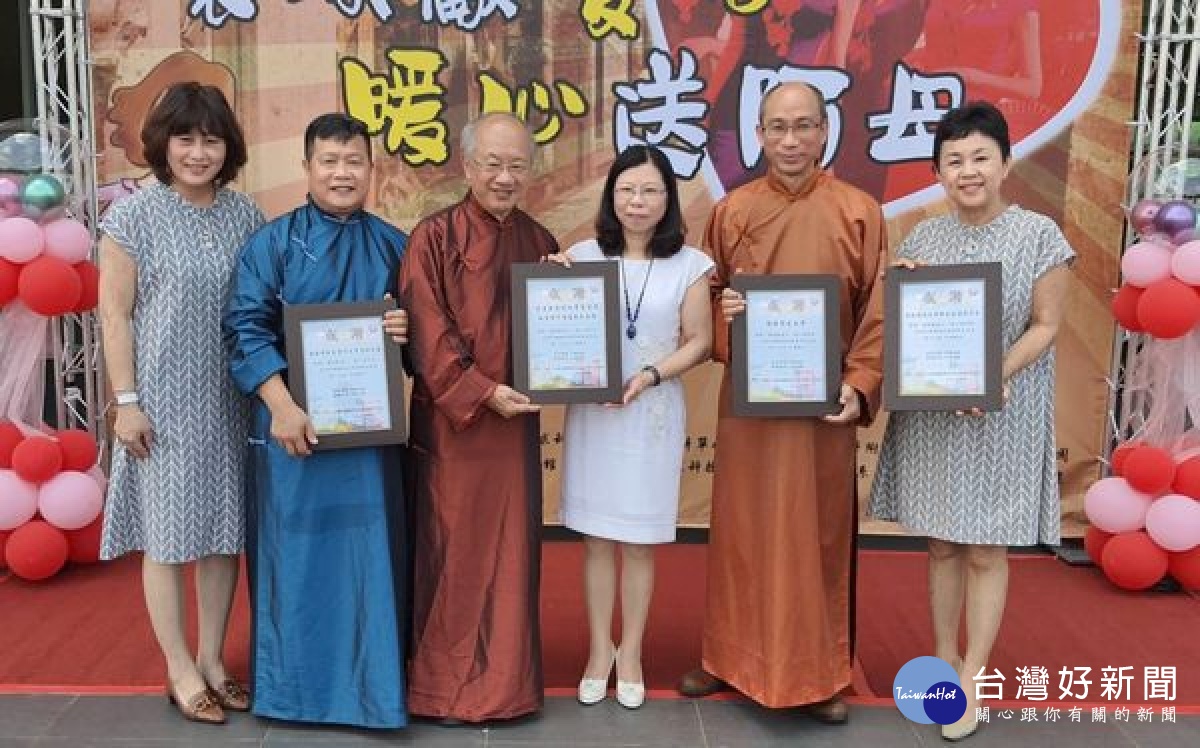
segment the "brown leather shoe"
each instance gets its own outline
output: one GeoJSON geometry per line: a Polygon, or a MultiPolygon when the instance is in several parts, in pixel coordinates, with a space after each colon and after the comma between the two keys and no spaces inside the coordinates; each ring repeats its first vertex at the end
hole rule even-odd
{"type": "Polygon", "coordinates": [[[848,720],[848,708],[839,695],[827,700],[801,707],[802,713],[823,724],[836,725],[846,724],[848,720]]]}
{"type": "Polygon", "coordinates": [[[217,686],[209,689],[221,707],[227,710],[244,712],[250,709],[250,696],[246,689],[233,679],[227,679],[217,686]]]}
{"type": "Polygon", "coordinates": [[[177,707],[186,720],[207,724],[224,724],[226,720],[225,713],[212,692],[206,689],[199,692],[185,702],[176,696],[173,685],[168,685],[166,695],[169,702],[177,707]]]}
{"type": "Polygon", "coordinates": [[[708,673],[701,668],[697,668],[685,674],[678,684],[677,689],[683,696],[691,698],[703,698],[727,689],[728,685],[723,681],[708,673]]]}

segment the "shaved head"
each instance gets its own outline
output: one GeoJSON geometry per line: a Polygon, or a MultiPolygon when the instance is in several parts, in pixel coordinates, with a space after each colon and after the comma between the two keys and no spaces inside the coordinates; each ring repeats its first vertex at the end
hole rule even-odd
{"type": "Polygon", "coordinates": [[[824,95],[812,84],[802,81],[790,81],[778,85],[770,89],[763,97],[760,103],[758,116],[760,125],[766,121],[766,116],[769,103],[778,95],[793,94],[798,91],[806,92],[816,102],[821,122],[826,122],[825,102],[824,95]]]}

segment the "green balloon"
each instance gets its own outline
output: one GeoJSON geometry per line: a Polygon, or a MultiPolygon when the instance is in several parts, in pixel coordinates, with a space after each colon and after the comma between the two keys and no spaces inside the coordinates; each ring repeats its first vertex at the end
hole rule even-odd
{"type": "Polygon", "coordinates": [[[23,204],[43,212],[49,211],[62,205],[65,199],[65,190],[61,182],[55,177],[43,174],[31,177],[27,180],[21,190],[20,199],[23,204]]]}

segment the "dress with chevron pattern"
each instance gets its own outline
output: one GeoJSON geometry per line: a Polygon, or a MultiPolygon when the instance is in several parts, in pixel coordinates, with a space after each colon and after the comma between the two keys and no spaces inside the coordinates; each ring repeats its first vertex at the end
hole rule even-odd
{"type": "MultiPolygon", "coordinates": [[[[1054,416],[1054,347],[1009,380],[1009,399],[1003,410],[974,418],[947,412],[897,412],[890,415],[871,495],[870,514],[876,518],[897,521],[915,533],[956,543],[1013,545],[1058,544],[1060,537],[1060,505],[1057,481],[1054,416]]],[[[1070,262],[1075,254],[1052,219],[1013,205],[990,223],[977,227],[960,223],[954,215],[937,216],[916,226],[896,254],[929,265],[1000,261],[1003,269],[1003,345],[1006,352],[1030,325],[1034,282],[1053,267],[1070,262]]]]}
{"type": "Polygon", "coordinates": [[[166,186],[154,184],[111,206],[100,228],[131,255],[137,267],[136,297],[132,320],[137,393],[153,429],[149,458],[139,461],[116,441],[105,509],[101,556],[108,560],[139,549],[159,563],[180,563],[215,554],[238,554],[244,543],[244,459],[248,426],[248,403],[233,385],[222,337],[221,319],[238,251],[264,219],[252,200],[244,194],[221,188],[211,208],[196,208],[166,186]]]}

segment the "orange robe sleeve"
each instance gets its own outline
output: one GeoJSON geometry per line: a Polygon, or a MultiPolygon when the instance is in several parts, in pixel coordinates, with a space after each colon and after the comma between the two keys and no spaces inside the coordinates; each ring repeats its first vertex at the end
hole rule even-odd
{"type": "Polygon", "coordinates": [[[711,356],[713,360],[723,364],[728,364],[731,358],[730,325],[725,319],[720,309],[720,294],[727,286],[736,268],[731,267],[732,250],[736,242],[736,234],[732,235],[727,226],[730,210],[727,200],[722,200],[716,204],[710,214],[701,248],[713,259],[715,267],[709,277],[713,322],[713,342],[711,356]]]}
{"type": "Polygon", "coordinates": [[[417,226],[410,237],[404,261],[401,266],[399,284],[402,305],[409,313],[409,336],[408,353],[414,374],[429,393],[438,409],[445,414],[456,431],[461,431],[475,421],[498,384],[482,372],[476,363],[472,352],[456,325],[456,310],[451,308],[445,292],[445,227],[441,221],[425,221],[417,226]]]}
{"type": "Polygon", "coordinates": [[[857,295],[853,312],[855,327],[853,336],[845,359],[843,381],[862,394],[867,407],[861,418],[861,426],[869,425],[880,408],[882,376],[883,320],[883,271],[886,266],[887,250],[886,223],[879,204],[872,204],[870,208],[865,208],[856,228],[860,232],[862,249],[861,268],[863,283],[861,292],[857,295]]]}

